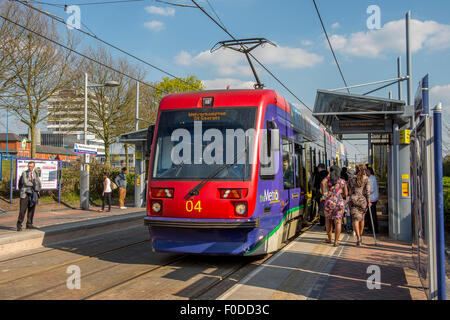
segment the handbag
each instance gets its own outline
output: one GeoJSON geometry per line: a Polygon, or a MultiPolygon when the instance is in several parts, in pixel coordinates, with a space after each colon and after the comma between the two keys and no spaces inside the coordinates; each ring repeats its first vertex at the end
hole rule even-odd
{"type": "Polygon", "coordinates": [[[111,188],[112,190],[116,190],[118,187],[115,182],[111,181],[111,188]]]}

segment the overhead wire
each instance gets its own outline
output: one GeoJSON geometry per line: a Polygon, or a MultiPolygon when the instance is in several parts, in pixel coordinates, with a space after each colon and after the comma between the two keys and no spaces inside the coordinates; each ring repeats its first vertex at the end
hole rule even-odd
{"type": "MultiPolygon", "coordinates": [[[[328,44],[333,56],[338,69],[342,79],[345,85],[345,87],[348,87],[348,85],[345,79],[341,68],[338,61],[332,45],[327,32],[320,13],[317,5],[315,0],[313,0],[314,5],[321,24],[327,40],[328,44]]],[[[350,90],[347,88],[348,93],[350,93],[350,90]]]]}
{"type": "MultiPolygon", "coordinates": [[[[112,44],[111,43],[96,36],[80,29],[74,28],[79,32],[97,40],[106,45],[125,54],[142,63],[148,66],[184,83],[191,87],[193,89],[198,89],[192,86],[192,84],[164,70],[136,56],[112,44]]],[[[18,0],[14,0],[19,3],[43,14],[58,22],[68,26],[66,21],[62,18],[50,13],[30,5],[26,1],[18,0]]]]}
{"type": "Polygon", "coordinates": [[[174,3],[166,1],[160,0],[155,0],[156,2],[163,3],[169,5],[183,7],[193,8],[197,8],[198,7],[190,5],[184,4],[174,3]]]}
{"type": "MultiPolygon", "coordinates": [[[[249,55],[267,72],[282,86],[303,105],[312,112],[313,112],[311,108],[299,98],[283,83],[266,67],[250,52],[249,51],[249,55]]],[[[229,31],[216,20],[203,8],[199,6],[195,0],[191,0],[200,10],[218,26],[225,32],[235,41],[239,42],[229,31]]],[[[240,47],[245,47],[242,43],[240,47]]]]}
{"type": "Polygon", "coordinates": [[[156,87],[150,84],[138,79],[123,72],[105,64],[105,63],[101,62],[90,57],[80,52],[61,43],[46,36],[39,33],[10,19],[0,14],[0,17],[9,22],[28,31],[29,32],[34,34],[65,49],[81,56],[86,59],[98,64],[115,72],[135,81],[148,86],[162,93],[168,94],[169,93],[156,87]]]}

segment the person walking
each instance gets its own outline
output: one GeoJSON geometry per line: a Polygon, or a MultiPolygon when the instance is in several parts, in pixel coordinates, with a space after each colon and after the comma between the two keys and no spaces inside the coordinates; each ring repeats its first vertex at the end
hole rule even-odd
{"type": "Polygon", "coordinates": [[[111,186],[111,182],[106,172],[105,172],[103,176],[104,176],[103,186],[102,199],[102,208],[99,212],[103,212],[105,207],[105,202],[108,201],[108,208],[107,212],[110,212],[111,210],[111,195],[112,191],[111,186]]]}
{"type": "MultiPolygon", "coordinates": [[[[370,216],[366,215],[366,221],[365,223],[370,226],[369,231],[372,232],[375,230],[375,233],[378,233],[378,228],[377,211],[376,207],[379,197],[379,191],[377,179],[374,173],[373,167],[369,167],[367,171],[369,177],[370,185],[370,210],[372,217],[371,221],[370,216]],[[374,225],[372,230],[372,221],[374,225]]],[[[368,207],[367,213],[369,214],[369,209],[368,207]]]]}
{"type": "Polygon", "coordinates": [[[39,176],[35,170],[35,161],[31,161],[27,163],[28,170],[24,171],[21,176],[19,181],[20,199],[20,207],[18,219],[17,224],[17,231],[22,231],[22,224],[27,211],[27,216],[26,229],[37,229],[33,224],[33,219],[41,188],[41,182],[39,176]]]}
{"type": "Polygon", "coordinates": [[[348,198],[347,194],[347,190],[345,182],[341,177],[341,170],[338,166],[334,165],[330,168],[330,176],[322,180],[322,190],[324,205],[325,220],[326,224],[327,240],[324,242],[331,243],[333,224],[335,228],[335,235],[334,246],[338,246],[341,229],[342,220],[347,202],[343,198],[348,198]]]}
{"type": "Polygon", "coordinates": [[[116,177],[114,181],[119,188],[119,203],[120,209],[126,209],[125,205],[125,201],[127,184],[126,176],[127,172],[127,168],[123,167],[120,174],[116,177]]]}
{"type": "Polygon", "coordinates": [[[366,174],[366,168],[363,164],[359,164],[356,168],[356,174],[349,179],[350,193],[350,213],[352,217],[353,223],[353,229],[357,237],[356,245],[360,246],[362,242],[362,236],[364,229],[364,219],[367,208],[370,201],[370,183],[369,179],[366,174]]]}

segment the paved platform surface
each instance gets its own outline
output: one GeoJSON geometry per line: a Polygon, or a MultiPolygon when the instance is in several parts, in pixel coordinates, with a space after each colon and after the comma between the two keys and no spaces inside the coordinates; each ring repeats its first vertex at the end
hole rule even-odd
{"type": "Polygon", "coordinates": [[[382,236],[377,238],[378,245],[374,246],[374,240],[370,235],[363,236],[363,246],[356,246],[355,240],[352,235],[341,234],[341,245],[337,247],[324,243],[325,233],[322,227],[317,225],[301,235],[222,295],[218,299],[251,299],[306,300],[310,299],[331,300],[426,300],[426,296],[423,290],[412,260],[410,243],[394,241],[382,236]],[[380,271],[379,289],[369,289],[367,280],[373,273],[368,268],[375,265],[380,271]]]}
{"type": "MultiPolygon", "coordinates": [[[[39,206],[34,216],[34,225],[41,228],[63,224],[89,220],[121,215],[145,211],[145,208],[126,207],[128,209],[121,209],[113,206],[110,212],[99,212],[97,208],[92,208],[88,211],[79,209],[51,210],[39,210],[39,206]]],[[[19,233],[16,229],[16,225],[18,216],[18,212],[8,212],[6,213],[0,213],[0,237],[6,235],[19,233]]],[[[26,216],[23,225],[23,232],[29,232],[26,228],[26,216]]]]}
{"type": "Polygon", "coordinates": [[[23,224],[23,230],[19,232],[16,227],[18,212],[9,212],[0,214],[0,255],[10,254],[19,251],[29,250],[44,245],[52,243],[65,241],[88,236],[121,228],[140,223],[145,215],[145,208],[128,207],[127,209],[120,209],[117,207],[112,207],[111,212],[99,212],[98,209],[85,210],[77,209],[55,210],[37,210],[34,216],[34,225],[40,229],[30,230],[25,228],[25,221],[23,224]]]}

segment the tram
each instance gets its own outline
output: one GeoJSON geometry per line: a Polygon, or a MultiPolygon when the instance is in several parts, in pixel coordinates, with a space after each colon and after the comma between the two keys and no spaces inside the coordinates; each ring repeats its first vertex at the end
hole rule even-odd
{"type": "Polygon", "coordinates": [[[147,200],[147,215],[144,221],[149,229],[153,251],[219,255],[263,255],[278,250],[283,242],[295,236],[309,216],[308,206],[311,202],[311,184],[313,167],[319,163],[344,165],[346,158],[345,147],[334,137],[314,123],[297,108],[273,90],[236,90],[202,91],[167,95],[161,100],[155,126],[149,128],[150,155],[147,200]]]}

